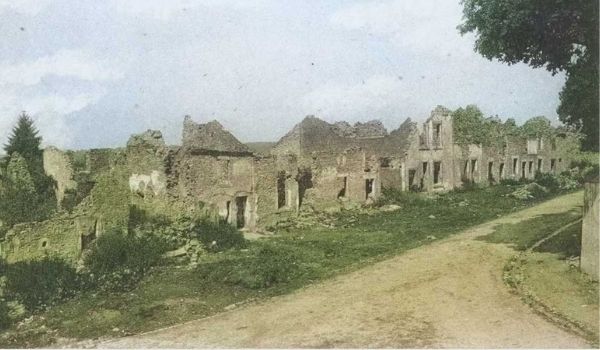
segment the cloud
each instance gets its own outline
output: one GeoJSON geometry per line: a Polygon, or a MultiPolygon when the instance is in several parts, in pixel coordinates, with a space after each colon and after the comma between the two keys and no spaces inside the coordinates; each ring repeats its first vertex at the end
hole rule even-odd
{"type": "Polygon", "coordinates": [[[340,118],[358,116],[364,116],[387,108],[400,98],[403,98],[402,93],[403,89],[398,80],[390,77],[377,75],[357,84],[349,84],[329,83],[317,88],[308,94],[304,96],[302,102],[307,111],[311,111],[317,114],[335,118],[340,118]]]}
{"type": "Polygon", "coordinates": [[[462,10],[458,1],[433,1],[429,0],[419,1],[387,0],[389,1],[375,1],[354,3],[340,9],[333,14],[330,19],[333,25],[344,29],[362,32],[391,39],[393,43],[401,48],[430,55],[473,55],[473,37],[469,35],[461,37],[456,28],[461,17],[462,10]]]}
{"type": "Polygon", "coordinates": [[[246,1],[240,0],[110,0],[110,6],[119,13],[131,16],[148,18],[161,21],[168,21],[178,14],[182,14],[186,11],[192,10],[203,7],[215,7],[230,8],[236,10],[241,10],[261,6],[265,4],[267,0],[246,1]]]}
{"type": "Polygon", "coordinates": [[[26,15],[35,16],[51,4],[52,0],[0,0],[0,14],[3,14],[5,12],[14,12],[26,15]]]}
{"type": "Polygon", "coordinates": [[[4,63],[0,64],[0,112],[2,116],[0,120],[0,140],[5,140],[13,126],[19,113],[24,110],[33,117],[40,131],[44,137],[45,144],[54,144],[62,147],[71,146],[70,139],[70,130],[67,122],[71,113],[77,112],[99,101],[106,94],[106,89],[102,84],[120,80],[123,76],[123,71],[113,62],[96,58],[92,53],[84,50],[59,50],[54,54],[15,64],[4,63]]]}
{"type": "Polygon", "coordinates": [[[89,81],[98,81],[115,80],[121,78],[123,73],[115,68],[114,63],[97,59],[88,52],[81,50],[70,50],[62,49],[51,55],[42,57],[26,62],[14,64],[4,63],[0,64],[0,86],[13,85],[29,86],[38,84],[43,78],[52,75],[63,77],[69,77],[89,81]]]}

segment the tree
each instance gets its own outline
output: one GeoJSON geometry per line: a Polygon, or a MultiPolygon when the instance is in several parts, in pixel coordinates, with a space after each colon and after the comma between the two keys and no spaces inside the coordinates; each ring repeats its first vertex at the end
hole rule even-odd
{"type": "Polygon", "coordinates": [[[54,180],[46,175],[43,168],[43,152],[40,148],[41,140],[31,118],[24,112],[19,117],[17,124],[12,131],[8,141],[4,148],[7,153],[4,170],[0,175],[0,222],[4,225],[0,229],[1,232],[17,223],[47,219],[51,215],[56,206],[56,198],[54,192],[54,180]]]}
{"type": "Polygon", "coordinates": [[[19,154],[25,161],[35,184],[36,191],[43,196],[49,196],[53,189],[53,182],[51,178],[46,175],[43,166],[43,152],[40,147],[42,139],[31,118],[26,112],[22,112],[8,140],[7,144],[4,145],[4,149],[7,155],[7,165],[11,162],[14,154],[19,154]]]}
{"type": "Polygon", "coordinates": [[[27,162],[29,166],[41,162],[42,156],[42,151],[40,148],[41,138],[33,124],[34,122],[26,112],[22,112],[18,120],[17,125],[13,128],[12,133],[9,137],[8,142],[3,148],[10,159],[11,155],[15,152],[19,153],[27,162]]]}
{"type": "Polygon", "coordinates": [[[566,74],[567,80],[560,95],[560,105],[557,112],[561,121],[568,125],[579,127],[587,136],[584,148],[598,150],[598,62],[598,0],[463,0],[463,9],[464,21],[458,28],[462,34],[470,32],[476,33],[475,50],[488,59],[495,59],[510,64],[523,62],[535,68],[544,67],[553,74],[563,70],[566,74]]]}

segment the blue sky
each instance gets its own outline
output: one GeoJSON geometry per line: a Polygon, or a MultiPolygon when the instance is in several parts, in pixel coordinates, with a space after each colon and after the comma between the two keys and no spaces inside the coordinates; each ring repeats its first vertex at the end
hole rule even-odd
{"type": "Polygon", "coordinates": [[[304,1],[164,0],[0,0],[0,113],[0,143],[4,143],[20,111],[26,110],[34,117],[46,144],[67,148],[111,147],[124,145],[129,135],[151,128],[161,130],[170,144],[179,144],[183,116],[189,113],[198,123],[216,119],[243,141],[275,141],[309,113],[330,121],[346,120],[352,122],[379,119],[390,129],[398,127],[407,117],[422,121],[437,104],[453,108],[476,103],[485,113],[515,118],[519,123],[532,116],[544,115],[556,121],[556,108],[564,77],[520,64],[510,66],[486,60],[473,52],[473,36],[459,36],[456,27],[462,19],[459,0],[304,1]]]}

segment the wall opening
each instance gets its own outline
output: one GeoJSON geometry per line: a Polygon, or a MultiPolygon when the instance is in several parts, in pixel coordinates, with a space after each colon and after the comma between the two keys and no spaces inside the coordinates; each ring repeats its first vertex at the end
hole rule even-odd
{"type": "Polygon", "coordinates": [[[408,172],[408,185],[409,189],[412,189],[413,185],[414,187],[414,182],[416,174],[416,170],[414,169],[409,169],[408,172]]]}
{"type": "Polygon", "coordinates": [[[469,166],[469,160],[466,160],[463,167],[461,179],[463,183],[464,183],[468,182],[469,178],[468,174],[469,166]]]}
{"type": "Polygon", "coordinates": [[[96,238],[96,234],[95,229],[93,232],[89,232],[86,236],[85,234],[81,235],[81,250],[88,250],[91,244],[96,238]]]}
{"type": "Polygon", "coordinates": [[[302,205],[306,190],[311,188],[313,187],[312,178],[312,172],[310,168],[300,169],[297,177],[298,187],[299,205],[302,205]]]}
{"type": "Polygon", "coordinates": [[[489,184],[494,183],[493,164],[494,164],[492,160],[491,162],[488,163],[488,182],[491,183],[489,184]]]}
{"type": "Polygon", "coordinates": [[[518,168],[517,170],[518,164],[518,159],[516,158],[514,158],[513,161],[512,174],[514,175],[518,174],[518,168]]]}
{"type": "Polygon", "coordinates": [[[470,180],[473,181],[474,181],[475,177],[475,173],[477,170],[477,161],[476,159],[472,159],[471,161],[470,176],[470,180]]]}
{"type": "Polygon", "coordinates": [[[533,171],[533,161],[529,161],[528,166],[528,174],[531,175],[533,171]]]}
{"type": "Polygon", "coordinates": [[[500,163],[499,166],[499,178],[501,181],[504,177],[504,163],[500,163]]]}
{"type": "Polygon", "coordinates": [[[428,167],[428,162],[422,162],[422,175],[420,181],[420,188],[422,191],[425,187],[425,179],[427,175],[428,167]]]}
{"type": "Polygon", "coordinates": [[[442,124],[440,123],[436,123],[438,124],[434,124],[434,146],[436,147],[440,147],[441,145],[441,130],[442,124]]]}
{"type": "Polygon", "coordinates": [[[236,203],[236,224],[237,228],[241,228],[245,227],[246,222],[245,221],[245,215],[247,200],[247,196],[239,196],[241,197],[236,197],[235,201],[236,203]]]}
{"type": "Polygon", "coordinates": [[[342,198],[346,196],[347,188],[347,177],[343,177],[341,178],[342,184],[341,182],[342,187],[340,191],[338,193],[337,198],[342,198]]]}
{"type": "Polygon", "coordinates": [[[365,182],[365,189],[366,197],[364,198],[368,199],[373,193],[374,187],[374,179],[366,179],[365,182]]]}
{"type": "Polygon", "coordinates": [[[526,166],[527,162],[525,161],[523,161],[521,165],[521,178],[525,178],[526,176],[526,166]]]}
{"type": "Polygon", "coordinates": [[[278,209],[282,208],[287,205],[286,204],[286,188],[285,184],[286,180],[286,175],[284,171],[280,171],[278,174],[277,179],[277,207],[278,209]]]}
{"type": "Polygon", "coordinates": [[[542,159],[538,159],[537,171],[538,170],[540,173],[543,169],[543,161],[542,159]]]}
{"type": "Polygon", "coordinates": [[[231,201],[226,201],[226,212],[225,221],[229,223],[230,221],[231,223],[231,201]]]}
{"type": "Polygon", "coordinates": [[[553,172],[555,171],[556,165],[556,161],[555,159],[551,159],[550,164],[550,171],[553,172]]]}
{"type": "Polygon", "coordinates": [[[434,184],[439,184],[441,177],[441,162],[438,161],[433,163],[433,172],[434,172],[433,176],[433,180],[434,184]]]}
{"type": "Polygon", "coordinates": [[[391,162],[390,158],[381,158],[380,161],[380,167],[383,168],[389,168],[391,166],[391,162]]]}

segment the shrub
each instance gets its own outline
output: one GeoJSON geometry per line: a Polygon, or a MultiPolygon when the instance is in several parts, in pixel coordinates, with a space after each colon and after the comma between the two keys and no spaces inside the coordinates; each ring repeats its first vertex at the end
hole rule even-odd
{"type": "Polygon", "coordinates": [[[534,181],[538,184],[547,188],[551,190],[555,190],[560,188],[560,183],[558,179],[554,174],[548,173],[543,173],[539,171],[534,174],[536,175],[535,176],[534,181]]]}
{"type": "Polygon", "coordinates": [[[221,282],[237,285],[247,288],[254,289],[261,289],[271,287],[283,283],[287,283],[293,280],[306,270],[301,266],[301,260],[297,253],[289,248],[271,243],[265,243],[250,250],[246,256],[224,260],[209,264],[203,264],[198,267],[198,273],[204,276],[207,280],[218,283],[221,282]]]}
{"type": "Polygon", "coordinates": [[[246,246],[246,241],[244,238],[242,233],[234,227],[222,221],[215,222],[205,219],[201,219],[195,223],[192,229],[191,235],[199,240],[209,252],[217,252],[235,248],[241,248],[246,246]]]}
{"type": "Polygon", "coordinates": [[[153,235],[139,236],[123,234],[117,231],[113,231],[100,236],[94,243],[84,259],[84,265],[88,271],[94,285],[104,290],[113,291],[123,291],[132,288],[144,275],[150,268],[158,263],[163,255],[168,249],[168,244],[162,239],[153,235]]]}
{"type": "Polygon", "coordinates": [[[32,311],[39,310],[74,296],[81,288],[84,282],[82,278],[71,265],[60,259],[52,257],[47,257],[41,260],[20,262],[9,264],[3,264],[2,269],[2,273],[6,278],[6,282],[4,288],[4,297],[11,300],[16,300],[25,306],[27,310],[32,311]]]}
{"type": "Polygon", "coordinates": [[[504,178],[506,179],[501,179],[500,182],[501,185],[510,186],[514,186],[522,184],[522,181],[516,179],[510,178],[504,178]]]}
{"type": "Polygon", "coordinates": [[[428,200],[421,195],[417,193],[410,191],[409,192],[398,189],[392,188],[384,188],[382,192],[384,194],[378,200],[376,204],[380,206],[388,204],[413,205],[416,205],[426,203],[428,200]]]}
{"type": "Polygon", "coordinates": [[[11,325],[12,321],[9,314],[10,310],[7,303],[4,299],[0,299],[0,330],[3,330],[7,328],[11,325]]]}

